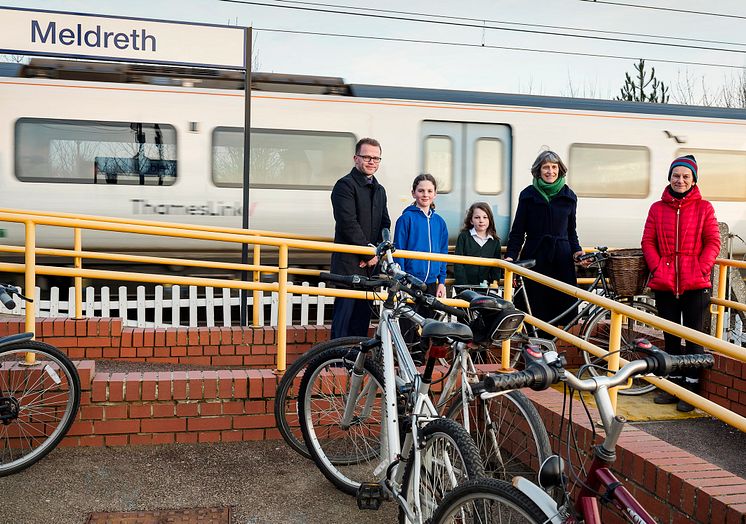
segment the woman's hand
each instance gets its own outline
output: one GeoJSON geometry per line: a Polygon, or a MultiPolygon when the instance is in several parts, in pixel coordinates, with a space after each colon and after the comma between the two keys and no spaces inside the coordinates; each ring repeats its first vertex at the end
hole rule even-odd
{"type": "Polygon", "coordinates": [[[507,257],[503,259],[508,262],[513,262],[513,259],[511,257],[507,257]]]}
{"type": "Polygon", "coordinates": [[[577,259],[585,253],[581,250],[576,252],[573,255],[573,259],[577,265],[580,265],[584,267],[588,267],[591,263],[593,259],[591,259],[580,261],[577,259]]]}
{"type": "Polygon", "coordinates": [[[446,288],[445,284],[439,283],[437,287],[436,296],[438,298],[442,298],[446,296],[446,288]]]}

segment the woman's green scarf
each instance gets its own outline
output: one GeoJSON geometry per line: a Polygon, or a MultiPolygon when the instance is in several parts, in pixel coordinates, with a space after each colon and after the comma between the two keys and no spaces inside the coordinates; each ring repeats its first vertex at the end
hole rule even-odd
{"type": "Polygon", "coordinates": [[[537,190],[545,199],[548,202],[558,194],[565,185],[565,177],[560,177],[552,183],[547,183],[540,177],[535,177],[533,180],[533,185],[537,190]]]}

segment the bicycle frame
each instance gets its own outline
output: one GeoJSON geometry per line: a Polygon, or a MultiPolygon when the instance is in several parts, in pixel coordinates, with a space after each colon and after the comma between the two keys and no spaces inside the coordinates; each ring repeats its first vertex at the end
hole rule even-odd
{"type": "Polygon", "coordinates": [[[585,524],[602,524],[596,492],[602,492],[604,500],[610,502],[631,521],[635,523],[655,524],[657,522],[652,517],[617,479],[609,469],[605,461],[598,458],[594,458],[586,478],[587,487],[583,487],[577,499],[575,507],[578,512],[583,515],[585,524]]]}
{"type": "MultiPolygon", "coordinates": [[[[592,291],[600,287],[603,291],[602,296],[614,299],[614,296],[608,286],[606,276],[604,272],[603,267],[600,263],[594,262],[597,266],[597,272],[594,281],[585,290],[592,291]]],[[[573,326],[581,319],[585,317],[589,317],[600,307],[590,303],[579,311],[571,320],[566,323],[566,328],[573,326]]],[[[523,279],[522,275],[516,275],[516,281],[518,285],[514,295],[522,294],[528,315],[533,315],[523,279]]],[[[573,310],[577,310],[578,306],[584,301],[578,298],[574,303],[561,313],[554,318],[548,321],[549,324],[555,324],[568,313],[573,310]]],[[[533,331],[537,329],[532,326],[533,331]]]]}

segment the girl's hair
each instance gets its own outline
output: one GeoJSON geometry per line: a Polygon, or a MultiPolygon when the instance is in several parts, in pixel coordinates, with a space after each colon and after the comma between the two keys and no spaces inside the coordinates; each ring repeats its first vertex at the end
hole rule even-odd
{"type": "MultiPolygon", "coordinates": [[[[420,183],[424,181],[428,181],[432,183],[434,188],[437,195],[437,183],[435,178],[431,174],[427,173],[423,173],[415,177],[412,186],[412,192],[414,193],[417,187],[420,183]]],[[[429,207],[434,210],[435,208],[435,204],[433,201],[429,207]]]]}
{"type": "Polygon", "coordinates": [[[534,178],[539,178],[541,173],[541,166],[546,163],[554,163],[558,164],[559,170],[559,177],[564,177],[568,170],[566,166],[557,153],[547,149],[538,155],[531,168],[531,172],[534,178]]]}
{"type": "Polygon", "coordinates": [[[475,202],[470,207],[467,212],[463,225],[462,230],[467,231],[471,230],[473,226],[471,222],[475,211],[479,209],[486,213],[488,218],[489,222],[486,232],[487,234],[492,236],[496,240],[500,240],[496,232],[494,219],[491,207],[487,202],[475,202]]]}

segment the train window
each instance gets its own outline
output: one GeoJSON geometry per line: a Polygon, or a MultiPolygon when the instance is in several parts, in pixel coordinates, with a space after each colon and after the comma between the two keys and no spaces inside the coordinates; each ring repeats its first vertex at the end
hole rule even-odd
{"type": "Polygon", "coordinates": [[[746,200],[746,157],[746,152],[742,151],[710,150],[696,149],[682,149],[677,152],[677,157],[689,154],[694,155],[697,161],[698,169],[698,184],[704,198],[719,201],[741,201],[746,200]]]}
{"type": "Polygon", "coordinates": [[[447,136],[442,136],[430,135],[425,138],[424,143],[425,172],[431,174],[436,180],[438,184],[438,193],[448,193],[452,190],[453,182],[453,146],[452,139],[447,136]]]}
{"type": "Polygon", "coordinates": [[[570,148],[568,171],[568,181],[577,196],[607,198],[646,198],[649,193],[650,161],[650,150],[642,146],[634,146],[595,144],[572,144],[570,148]]]}
{"type": "Polygon", "coordinates": [[[15,172],[18,179],[25,182],[43,182],[93,184],[148,185],[172,185],[176,180],[176,133],[174,127],[165,124],[60,120],[27,118],[16,120],[15,131],[15,172]]]}
{"type": "Polygon", "coordinates": [[[475,178],[474,185],[476,193],[495,195],[500,193],[502,189],[503,143],[499,139],[491,138],[481,138],[476,141],[475,148],[475,157],[474,161],[475,169],[475,178]]]}
{"type": "MultiPolygon", "coordinates": [[[[251,143],[250,188],[331,189],[336,181],[351,168],[356,140],[355,135],[348,133],[288,130],[251,129],[251,143]]],[[[243,187],[243,128],[217,127],[213,132],[212,155],[212,178],[217,187],[243,187]]]]}

